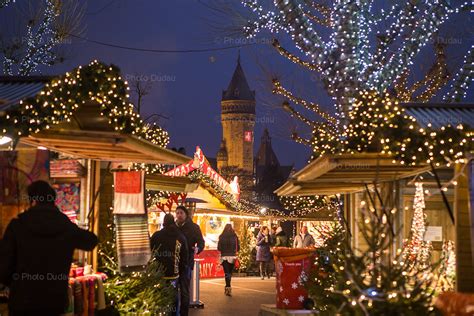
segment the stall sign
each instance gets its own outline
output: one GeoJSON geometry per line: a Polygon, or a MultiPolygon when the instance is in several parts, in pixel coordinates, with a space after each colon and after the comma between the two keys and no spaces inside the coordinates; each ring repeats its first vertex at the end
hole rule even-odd
{"type": "Polygon", "coordinates": [[[228,182],[215,170],[210,166],[205,157],[202,151],[198,145],[196,151],[192,160],[187,163],[181,165],[164,173],[164,175],[171,176],[185,176],[195,169],[199,169],[204,174],[210,178],[220,187],[225,191],[234,195],[234,196],[238,201],[240,193],[240,189],[238,185],[238,178],[234,177],[232,184],[228,182]]]}
{"type": "Polygon", "coordinates": [[[424,237],[424,240],[427,241],[442,241],[442,226],[428,226],[427,225],[426,230],[424,237]]]}
{"type": "Polygon", "coordinates": [[[220,258],[220,252],[217,250],[204,250],[199,255],[195,255],[197,259],[203,259],[200,262],[200,278],[213,278],[224,277],[224,272],[219,260],[220,258]]]}

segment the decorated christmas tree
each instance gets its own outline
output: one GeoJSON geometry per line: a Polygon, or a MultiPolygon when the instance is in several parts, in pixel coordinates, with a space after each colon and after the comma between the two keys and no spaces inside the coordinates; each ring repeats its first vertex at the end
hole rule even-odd
{"type": "Polygon", "coordinates": [[[239,271],[245,272],[252,264],[252,252],[255,247],[255,239],[252,232],[249,228],[244,228],[241,233],[239,237],[240,245],[240,250],[238,253],[238,258],[240,266],[239,271]]]}
{"type": "Polygon", "coordinates": [[[431,264],[431,256],[432,246],[430,242],[424,240],[424,236],[426,231],[426,216],[424,212],[425,205],[423,187],[422,182],[417,182],[413,206],[414,212],[411,229],[410,237],[403,248],[403,256],[405,260],[418,263],[423,268],[431,264]]]}
{"type": "Polygon", "coordinates": [[[454,241],[449,240],[445,242],[444,241],[442,251],[441,260],[438,273],[438,280],[436,288],[436,294],[439,294],[443,292],[454,291],[456,282],[456,257],[454,245],[454,241]]]}

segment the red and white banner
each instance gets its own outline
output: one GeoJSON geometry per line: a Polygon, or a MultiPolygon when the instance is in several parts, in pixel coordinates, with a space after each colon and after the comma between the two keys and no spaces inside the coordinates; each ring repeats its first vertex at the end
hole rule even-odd
{"type": "Polygon", "coordinates": [[[164,173],[164,175],[173,176],[185,176],[195,169],[199,169],[200,171],[211,179],[220,187],[227,192],[233,194],[237,201],[240,195],[240,189],[238,183],[238,178],[236,175],[231,183],[227,182],[221,175],[210,166],[203,153],[199,146],[197,145],[193,160],[190,161],[164,173]]]}
{"type": "Polygon", "coordinates": [[[119,171],[114,173],[114,214],[145,214],[144,191],[144,171],[119,171]]]}

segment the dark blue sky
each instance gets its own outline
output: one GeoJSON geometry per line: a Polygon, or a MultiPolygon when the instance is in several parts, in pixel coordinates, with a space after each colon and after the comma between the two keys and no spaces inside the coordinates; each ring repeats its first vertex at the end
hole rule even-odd
{"type": "MultiPolygon", "coordinates": [[[[222,90],[227,87],[235,67],[238,49],[202,53],[180,54],[172,53],[162,54],[130,51],[101,46],[73,38],[72,42],[63,45],[67,53],[66,63],[46,69],[45,73],[60,74],[93,59],[115,64],[121,68],[125,80],[137,76],[152,83],[151,93],[144,98],[142,113],[143,118],[156,112],[170,118],[160,120],[159,124],[169,131],[171,138],[171,147],[185,147],[188,154],[192,154],[196,145],[200,145],[208,157],[215,157],[221,138],[220,113],[220,101],[222,90]]],[[[99,0],[87,1],[83,36],[92,40],[132,47],[175,50],[211,48],[232,46],[249,43],[245,38],[231,39],[229,31],[225,29],[215,29],[216,24],[208,21],[217,19],[212,10],[195,0],[150,1],[142,0],[99,0]]],[[[242,64],[251,88],[257,90],[257,110],[255,139],[258,146],[262,132],[265,127],[270,130],[274,149],[282,164],[295,164],[298,168],[304,165],[309,154],[309,149],[290,140],[289,136],[296,124],[279,106],[282,100],[271,96],[271,77],[277,75],[285,81],[287,86],[300,95],[317,101],[324,106],[331,103],[318,80],[313,75],[290,63],[271,48],[271,35],[263,33],[253,45],[244,45],[241,49],[242,64]]],[[[461,61],[472,39],[472,24],[465,20],[457,20],[456,26],[443,34],[449,43],[457,64],[461,61]],[[458,29],[465,29],[463,34],[458,34],[458,29]]],[[[424,63],[420,69],[425,72],[430,65],[433,54],[431,48],[421,58],[424,63]]],[[[294,50],[293,44],[287,44],[288,49],[294,50]]],[[[239,0],[228,0],[239,4],[239,0]]],[[[457,71],[458,66],[451,69],[457,71]]]]}
{"type": "MultiPolygon", "coordinates": [[[[184,146],[189,154],[193,152],[196,145],[200,145],[208,156],[214,157],[218,149],[221,138],[220,113],[220,101],[222,90],[227,87],[235,67],[238,52],[237,48],[217,52],[182,54],[161,54],[129,51],[106,47],[74,39],[72,45],[66,45],[68,61],[47,71],[57,73],[66,71],[80,64],[85,64],[94,59],[118,65],[127,80],[137,75],[146,80],[152,81],[152,89],[150,94],[144,98],[142,116],[159,113],[169,117],[158,122],[169,131],[171,138],[171,146],[184,146]]],[[[221,47],[238,45],[245,42],[244,37],[240,40],[231,40],[226,31],[215,31],[209,22],[210,10],[193,0],[153,1],[104,0],[95,2],[89,1],[84,21],[86,28],[83,36],[95,40],[127,46],[157,49],[178,49],[221,47]]],[[[269,128],[273,141],[273,146],[282,164],[296,164],[301,167],[307,159],[309,152],[304,146],[295,143],[289,139],[290,125],[292,121],[285,113],[268,103],[272,101],[268,94],[270,86],[271,75],[262,70],[262,63],[268,63],[269,58],[285,66],[286,62],[270,48],[268,39],[260,39],[258,44],[241,48],[241,56],[242,64],[251,88],[257,91],[257,112],[255,138],[257,147],[264,127],[269,128]]],[[[290,70],[280,69],[283,74],[290,70]]]]}

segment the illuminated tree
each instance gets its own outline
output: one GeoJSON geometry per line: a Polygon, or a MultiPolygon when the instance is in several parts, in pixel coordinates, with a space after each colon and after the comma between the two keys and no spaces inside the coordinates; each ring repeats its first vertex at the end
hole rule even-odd
{"type": "Polygon", "coordinates": [[[27,17],[27,21],[24,20],[22,15],[13,13],[13,8],[5,8],[9,6],[21,6],[13,3],[16,1],[2,0],[0,7],[10,10],[6,16],[13,17],[13,23],[18,23],[18,29],[21,29],[20,33],[12,32],[6,36],[0,33],[0,54],[3,60],[3,71],[5,75],[29,75],[40,70],[39,66],[49,66],[61,62],[65,59],[58,49],[60,45],[64,43],[66,39],[70,38],[71,34],[76,35],[81,32],[81,22],[83,14],[83,9],[77,2],[69,0],[44,0],[42,5],[34,2],[28,2],[28,7],[18,10],[31,12],[31,16],[27,17]],[[27,25],[24,31],[23,22],[27,25]]]}
{"type": "MultiPolygon", "coordinates": [[[[307,101],[294,95],[284,87],[279,80],[274,80],[274,93],[285,96],[289,101],[315,113],[321,120],[330,124],[335,130],[343,128],[354,101],[360,91],[374,90],[381,93],[391,88],[413,68],[414,61],[421,49],[436,38],[441,26],[456,13],[469,10],[473,6],[466,2],[457,6],[448,1],[409,1],[395,5],[387,10],[377,10],[381,5],[368,0],[356,1],[343,0],[333,1],[331,5],[309,0],[275,0],[273,5],[275,10],[268,10],[264,0],[242,0],[243,5],[253,11],[255,19],[248,22],[244,29],[247,37],[255,37],[261,30],[266,29],[274,33],[284,32],[290,35],[296,47],[306,56],[305,60],[291,53],[280,45],[278,41],[274,40],[274,46],[281,55],[313,72],[318,73],[328,94],[333,98],[336,108],[335,116],[323,110],[318,103],[307,101]],[[327,34],[329,28],[328,40],[324,40],[322,34],[327,34]],[[390,23],[386,29],[382,28],[385,23],[390,23]]],[[[420,82],[415,83],[410,90],[421,90],[415,100],[426,101],[447,82],[447,72],[441,45],[437,45],[437,57],[433,67],[420,82]]],[[[283,108],[314,129],[319,129],[319,124],[314,120],[308,119],[287,102],[283,108]]],[[[463,85],[453,85],[453,91],[450,95],[458,95],[460,89],[465,90],[471,80],[463,80],[463,85]]],[[[307,144],[311,141],[294,136],[299,141],[307,144]]],[[[472,72],[464,72],[464,76],[472,79],[472,72]]],[[[466,58],[465,63],[472,63],[472,59],[466,58]]]]}
{"type": "MultiPolygon", "coordinates": [[[[287,33],[300,53],[295,54],[286,49],[275,38],[273,45],[279,54],[312,73],[312,78],[320,78],[324,88],[333,101],[334,110],[324,109],[319,102],[306,100],[287,89],[279,79],[273,79],[273,93],[285,97],[282,108],[311,130],[311,138],[306,138],[295,132],[292,137],[295,141],[312,148],[312,160],[324,154],[367,152],[380,152],[395,155],[395,161],[404,164],[413,164],[429,162],[448,164],[462,161],[467,139],[472,136],[461,131],[464,127],[442,127],[440,131],[421,128],[413,117],[408,116],[397,103],[406,101],[427,102],[452,80],[452,84],[445,97],[446,102],[459,102],[465,96],[473,77],[473,49],[469,51],[459,72],[453,78],[447,68],[444,42],[438,39],[441,26],[455,15],[472,9],[470,2],[434,1],[413,1],[399,2],[386,9],[386,2],[341,0],[331,1],[296,0],[275,0],[269,3],[263,0],[241,0],[242,4],[251,10],[253,16],[244,27],[245,34],[250,38],[256,37],[259,32],[267,30],[274,34],[287,33]],[[434,43],[435,55],[433,64],[420,80],[410,83],[408,79],[422,48],[434,43]],[[419,152],[420,147],[430,149],[419,152]]],[[[309,206],[306,196],[287,199],[292,203],[283,205],[290,207],[316,209],[319,199],[309,206]]]]}
{"type": "Polygon", "coordinates": [[[415,261],[423,267],[430,264],[431,243],[424,240],[424,236],[426,231],[426,216],[424,212],[425,205],[423,187],[422,183],[417,182],[413,206],[414,210],[410,238],[404,247],[403,252],[405,260],[411,261],[415,261]]]}

